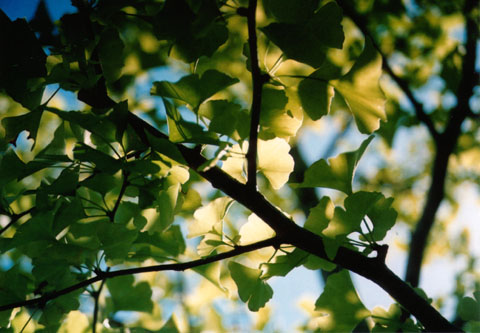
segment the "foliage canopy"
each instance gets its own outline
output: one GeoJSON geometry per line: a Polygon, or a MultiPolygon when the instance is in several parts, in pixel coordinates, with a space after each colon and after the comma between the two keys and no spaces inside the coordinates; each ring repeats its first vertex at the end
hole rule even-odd
{"type": "Polygon", "coordinates": [[[71,0],[76,10],[53,23],[42,0],[32,20],[12,20],[0,9],[0,119],[0,223],[0,326],[3,332],[34,331],[109,332],[119,328],[145,332],[229,331],[239,329],[225,321],[224,298],[238,300],[258,316],[247,330],[278,330],[268,311],[274,291],[269,282],[300,267],[323,272],[324,289],[312,306],[301,331],[452,331],[480,329],[478,263],[468,241],[468,232],[454,234],[447,232],[464,200],[454,192],[475,183],[477,196],[480,176],[478,60],[477,56],[479,1],[411,1],[237,0],[71,0]],[[418,287],[423,258],[441,250],[466,260],[451,298],[458,304],[450,322],[440,313],[441,299],[432,300],[418,287]],[[405,281],[386,266],[393,244],[384,242],[392,227],[412,230],[405,281]],[[349,270],[374,282],[396,300],[389,309],[365,307],[358,295],[349,270]],[[303,156],[307,147],[315,147],[330,136],[334,137],[324,156],[303,156]],[[183,275],[170,272],[188,270],[197,273],[194,286],[187,284],[183,275]],[[448,217],[438,213],[441,204],[452,214],[448,217]],[[406,163],[392,157],[395,153],[405,157],[406,163]],[[408,151],[409,142],[416,150],[408,151]]]}

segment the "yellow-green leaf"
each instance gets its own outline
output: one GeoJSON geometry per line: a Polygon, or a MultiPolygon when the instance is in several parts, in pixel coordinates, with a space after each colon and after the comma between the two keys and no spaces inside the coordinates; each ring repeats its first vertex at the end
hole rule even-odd
{"type": "Polygon", "coordinates": [[[381,57],[375,49],[370,39],[366,38],[364,50],[352,68],[346,75],[339,79],[329,81],[342,96],[349,107],[355,119],[358,128],[361,133],[369,134],[378,129],[380,125],[380,120],[386,121],[385,104],[386,99],[379,85],[379,80],[382,73],[382,61],[381,57]]]}
{"type": "Polygon", "coordinates": [[[248,218],[247,223],[243,225],[240,229],[239,233],[241,237],[239,242],[243,245],[247,245],[273,237],[275,234],[274,230],[268,226],[265,222],[256,215],[252,213],[248,218]]]}

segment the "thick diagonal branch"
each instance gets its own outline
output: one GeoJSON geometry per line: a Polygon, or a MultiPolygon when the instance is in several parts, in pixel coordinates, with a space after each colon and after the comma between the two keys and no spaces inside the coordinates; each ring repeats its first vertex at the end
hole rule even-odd
{"type": "MultiPolygon", "coordinates": [[[[414,290],[388,269],[382,260],[367,257],[356,251],[344,247],[340,247],[336,256],[333,260],[328,257],[321,237],[297,225],[288,217],[269,202],[262,194],[248,186],[237,181],[217,167],[206,170],[201,167],[207,160],[196,151],[182,145],[177,145],[188,166],[195,170],[204,178],[210,182],[212,186],[220,190],[255,213],[275,231],[281,243],[287,243],[320,257],[331,261],[372,281],[382,288],[413,314],[429,331],[448,332],[456,332],[461,331],[451,324],[425,300],[417,294],[414,290]]],[[[159,138],[168,139],[164,134],[134,115],[130,113],[128,121],[142,138],[146,138],[145,131],[159,138]]]]}

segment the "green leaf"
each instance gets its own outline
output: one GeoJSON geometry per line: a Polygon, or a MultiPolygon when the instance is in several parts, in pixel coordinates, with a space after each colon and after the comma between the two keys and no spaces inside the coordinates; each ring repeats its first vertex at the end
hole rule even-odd
{"type": "Polygon", "coordinates": [[[65,200],[61,202],[59,207],[55,213],[55,215],[52,226],[53,235],[57,235],[68,226],[85,217],[86,216],[83,208],[81,200],[77,198],[72,198],[69,201],[65,200]]]}
{"type": "Polygon", "coordinates": [[[212,100],[204,103],[200,106],[199,115],[205,117],[210,120],[209,130],[229,137],[237,141],[247,138],[249,133],[249,122],[250,118],[247,111],[243,109],[239,104],[234,103],[224,100],[212,100]]]}
{"type": "Polygon", "coordinates": [[[42,314],[38,322],[48,328],[47,331],[56,331],[60,325],[65,315],[71,311],[77,310],[80,305],[80,303],[78,299],[81,292],[81,289],[73,292],[59,297],[47,303],[47,305],[42,310],[42,314]]]}
{"type": "Polygon", "coordinates": [[[395,223],[397,215],[397,213],[393,207],[392,209],[393,198],[386,198],[382,195],[373,205],[367,213],[368,216],[373,225],[373,232],[368,234],[370,239],[377,241],[383,240],[386,235],[387,231],[391,229],[395,223]]]}
{"type": "Polygon", "coordinates": [[[181,188],[179,182],[161,191],[158,196],[156,200],[156,205],[157,211],[159,215],[154,225],[150,230],[155,231],[162,231],[166,229],[173,223],[175,215],[175,208],[177,207],[178,195],[181,188]]]}
{"type": "Polygon", "coordinates": [[[46,76],[46,59],[47,57],[34,33],[30,28],[25,19],[18,19],[12,22],[4,12],[0,10],[0,41],[3,51],[0,56],[0,90],[4,90],[16,101],[20,103],[27,109],[33,110],[39,106],[42,96],[44,87],[44,83],[36,78],[38,78],[46,76]]]}
{"type": "Polygon", "coordinates": [[[7,117],[2,120],[2,124],[6,131],[5,136],[5,140],[15,145],[18,136],[21,132],[25,130],[29,132],[27,139],[33,139],[34,143],[31,147],[32,151],[35,145],[39,125],[43,112],[43,108],[36,108],[35,110],[25,114],[19,116],[11,117],[7,117]]]}
{"type": "Polygon", "coordinates": [[[193,74],[183,77],[178,81],[174,83],[167,81],[157,81],[153,83],[153,88],[150,90],[152,95],[176,99],[184,102],[190,105],[193,110],[197,110],[201,103],[211,97],[216,93],[240,81],[216,70],[206,70],[200,78],[197,74],[193,74]]]}
{"type": "Polygon", "coordinates": [[[263,5],[267,14],[271,14],[277,21],[289,23],[300,23],[310,19],[314,14],[314,12],[318,7],[319,0],[298,0],[294,1],[286,0],[265,0],[263,5]]]}
{"type": "Polygon", "coordinates": [[[89,162],[94,164],[97,169],[108,174],[115,174],[122,166],[122,161],[118,160],[107,154],[82,143],[77,143],[73,151],[75,159],[85,162],[89,162]]]}
{"type": "Polygon", "coordinates": [[[0,165],[0,184],[2,187],[11,181],[17,178],[19,179],[23,178],[24,170],[25,172],[26,167],[25,163],[19,158],[13,149],[9,149],[1,156],[0,165]]]}
{"type": "Polygon", "coordinates": [[[294,117],[289,111],[285,110],[288,100],[284,90],[281,90],[264,87],[262,94],[262,103],[260,117],[260,123],[263,134],[268,134],[288,140],[288,138],[295,135],[302,122],[301,120],[294,117]]]}
{"type": "Polygon", "coordinates": [[[474,294],[474,298],[470,297],[463,297],[460,302],[459,305],[458,313],[461,318],[466,321],[480,321],[480,291],[476,291],[474,294]]]}
{"type": "Polygon", "coordinates": [[[109,279],[105,282],[110,293],[110,297],[113,303],[114,311],[134,311],[151,312],[153,309],[153,303],[151,299],[152,295],[152,291],[148,282],[144,281],[134,284],[135,280],[133,275],[127,275],[109,279]]]}
{"type": "Polygon", "coordinates": [[[271,287],[260,278],[262,271],[259,269],[253,269],[232,261],[230,261],[228,265],[232,278],[237,286],[240,299],[244,302],[248,302],[248,307],[250,311],[257,311],[264,306],[273,295],[273,291],[271,287]]]}
{"type": "Polygon", "coordinates": [[[168,140],[163,138],[159,138],[147,133],[148,142],[149,142],[151,146],[155,151],[168,157],[179,163],[184,164],[186,163],[180,151],[175,144],[168,140]]]}
{"type": "MultiPolygon", "coordinates": [[[[108,117],[96,115],[90,111],[67,111],[69,112],[53,109],[49,109],[49,111],[55,114],[64,120],[68,121],[73,126],[72,131],[77,124],[80,131],[87,130],[103,140],[103,143],[116,141],[115,134],[116,136],[116,126],[108,117]]],[[[83,134],[78,137],[79,141],[83,141],[83,134]]]]}
{"type": "Polygon", "coordinates": [[[104,196],[114,188],[119,181],[115,176],[107,173],[99,172],[91,176],[80,182],[81,185],[97,192],[104,196]]]}
{"type": "Polygon", "coordinates": [[[266,141],[262,140],[259,140],[258,145],[258,162],[257,169],[265,175],[274,189],[279,189],[287,182],[290,174],[293,170],[294,166],[294,161],[292,157],[289,153],[290,147],[286,141],[280,138],[274,138],[276,139],[266,141]]]}
{"type": "MultiPolygon", "coordinates": [[[[18,266],[14,266],[9,269],[0,273],[0,305],[4,305],[25,300],[27,293],[31,292],[27,288],[31,282],[29,278],[22,272],[18,266]],[[15,283],[11,282],[15,281],[15,283]]],[[[0,312],[0,323],[3,327],[7,327],[9,323],[9,317],[6,316],[7,313],[11,313],[11,310],[4,312],[0,312]]]]}
{"type": "Polygon", "coordinates": [[[322,197],[316,207],[310,209],[310,212],[306,221],[303,227],[309,230],[318,235],[323,235],[322,231],[328,227],[329,222],[333,219],[335,206],[329,197],[322,197]]]}
{"type": "Polygon", "coordinates": [[[325,59],[326,53],[328,47],[341,48],[343,43],[344,37],[342,26],[341,27],[342,13],[340,7],[334,2],[329,2],[317,11],[310,19],[297,23],[272,23],[266,27],[259,29],[274,43],[282,50],[287,57],[309,65],[315,68],[320,67],[325,59]]]}
{"type": "Polygon", "coordinates": [[[348,271],[343,270],[329,276],[322,294],[315,302],[315,310],[321,312],[323,315],[317,318],[318,327],[321,331],[334,332],[345,332],[350,331],[362,320],[370,315],[370,311],[366,309],[360,300],[355,290],[348,271]]]}
{"type": "Polygon", "coordinates": [[[124,48],[124,44],[117,30],[112,28],[107,28],[101,33],[100,38],[98,45],[98,55],[103,72],[107,83],[111,84],[119,78],[121,74],[124,63],[123,54],[124,48]]]}
{"type": "Polygon", "coordinates": [[[246,245],[258,242],[275,236],[274,230],[255,214],[251,214],[248,218],[247,222],[240,228],[239,235],[241,236],[240,241],[241,245],[246,245]]]}
{"type": "Polygon", "coordinates": [[[65,169],[61,172],[59,176],[53,183],[46,187],[46,193],[59,195],[70,196],[75,195],[75,191],[77,187],[79,176],[79,167],[71,169],[65,169]]]}
{"type": "Polygon", "coordinates": [[[124,259],[127,255],[130,250],[130,246],[135,240],[138,234],[137,230],[129,230],[126,226],[108,221],[102,221],[97,228],[97,236],[106,255],[107,259],[113,260],[120,259],[124,259]]]}
{"type": "Polygon", "coordinates": [[[361,191],[352,194],[347,197],[344,202],[345,209],[338,207],[335,208],[334,216],[327,228],[322,231],[323,234],[331,238],[343,237],[355,231],[361,232],[361,223],[365,216],[368,216],[373,225],[373,232],[366,235],[368,241],[377,241],[382,240],[385,236],[387,231],[394,225],[397,213],[390,207],[393,199],[386,199],[381,193],[375,192],[367,192],[361,191]]]}
{"type": "Polygon", "coordinates": [[[167,0],[162,9],[158,14],[154,16],[152,22],[157,39],[166,39],[172,41],[175,46],[175,50],[186,62],[192,62],[202,56],[210,57],[219,47],[227,41],[228,37],[228,30],[226,26],[226,21],[221,17],[222,15],[218,8],[217,1],[213,0],[205,0],[192,2],[183,0],[167,0]],[[192,3],[196,4],[197,8],[192,8],[192,3]]]}
{"type": "Polygon", "coordinates": [[[218,140],[217,136],[213,133],[204,131],[203,127],[196,123],[188,122],[183,119],[180,113],[174,105],[165,99],[163,100],[167,115],[167,121],[169,132],[169,137],[170,141],[177,143],[182,142],[188,142],[206,144],[218,144],[218,140]]]}
{"type": "Polygon", "coordinates": [[[309,256],[309,254],[302,250],[295,248],[292,252],[285,255],[276,256],[274,262],[264,264],[261,266],[266,268],[266,269],[262,276],[263,279],[268,279],[274,276],[285,276],[292,270],[296,267],[300,266],[306,261],[309,256]]]}
{"type": "Polygon", "coordinates": [[[330,80],[335,79],[341,76],[340,68],[337,67],[328,61],[325,61],[321,67],[300,82],[298,86],[298,94],[303,108],[308,115],[313,120],[317,120],[329,113],[332,100],[334,96],[334,88],[329,82],[330,80]]]}
{"type": "Polygon", "coordinates": [[[324,158],[311,165],[306,171],[304,181],[300,185],[300,187],[325,187],[339,190],[347,194],[352,194],[352,183],[355,170],[358,163],[369,143],[373,140],[374,136],[371,136],[365,140],[357,150],[341,154],[336,157],[328,159],[328,163],[324,158]]]}
{"type": "Polygon", "coordinates": [[[388,310],[386,310],[380,307],[375,307],[372,311],[372,318],[375,324],[371,332],[386,332],[395,332],[399,331],[408,332],[421,332],[422,330],[417,324],[416,326],[410,317],[404,321],[402,313],[402,309],[399,304],[393,303],[395,304],[391,304],[388,310]]]}
{"type": "Polygon", "coordinates": [[[141,211],[138,205],[132,202],[124,201],[119,205],[114,218],[114,222],[117,223],[127,225],[131,222],[133,222],[133,224],[137,230],[141,230],[147,223],[147,219],[143,216],[141,211]]]}
{"type": "Polygon", "coordinates": [[[232,198],[226,197],[222,197],[214,200],[207,205],[200,208],[195,211],[194,216],[194,221],[191,221],[188,225],[188,230],[189,232],[187,237],[190,238],[202,236],[214,230],[221,233],[222,232],[221,228],[223,220],[228,211],[229,208],[233,202],[232,198]]]}
{"type": "Polygon", "coordinates": [[[338,80],[334,80],[330,82],[343,97],[354,117],[358,128],[361,133],[368,134],[378,129],[380,125],[380,120],[386,121],[385,104],[386,99],[379,85],[379,80],[382,73],[382,59],[379,53],[375,49],[370,39],[366,37],[364,50],[348,73],[338,80]]]}

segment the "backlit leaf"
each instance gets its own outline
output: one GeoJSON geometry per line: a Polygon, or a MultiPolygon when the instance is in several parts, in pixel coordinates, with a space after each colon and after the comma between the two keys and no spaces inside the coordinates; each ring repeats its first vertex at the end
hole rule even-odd
{"type": "Polygon", "coordinates": [[[258,165],[257,169],[265,175],[274,189],[279,189],[287,182],[290,174],[293,170],[294,165],[294,161],[292,157],[289,153],[290,147],[288,143],[284,140],[276,137],[275,139],[266,141],[259,140],[258,145],[258,165]]]}
{"type": "Polygon", "coordinates": [[[364,306],[357,294],[353,285],[348,271],[343,270],[329,276],[322,294],[315,302],[315,310],[320,312],[324,315],[316,319],[319,327],[322,331],[333,332],[345,332],[350,331],[362,320],[371,314],[364,306]]]}
{"type": "Polygon", "coordinates": [[[274,230],[263,221],[255,214],[251,214],[248,218],[248,220],[240,229],[239,233],[241,237],[240,240],[241,245],[245,245],[250,244],[273,237],[275,234],[274,230]]]}
{"type": "Polygon", "coordinates": [[[361,133],[369,134],[378,129],[380,125],[380,120],[386,121],[385,104],[385,97],[379,86],[379,80],[382,73],[382,60],[380,55],[374,48],[370,39],[366,37],[364,50],[348,73],[338,80],[331,81],[331,83],[342,96],[349,107],[355,119],[358,128],[361,133]]]}
{"type": "Polygon", "coordinates": [[[194,214],[194,220],[188,224],[188,237],[191,238],[200,236],[204,235],[208,233],[213,229],[218,229],[221,225],[221,223],[233,201],[228,197],[222,197],[214,200],[207,205],[196,210],[194,214]]]}
{"type": "Polygon", "coordinates": [[[298,94],[303,108],[308,115],[313,120],[317,120],[329,113],[332,100],[334,96],[334,88],[329,82],[330,80],[338,78],[341,74],[340,69],[326,60],[321,67],[300,82],[298,86],[298,94]]]}
{"type": "Polygon", "coordinates": [[[153,308],[153,304],[151,300],[152,295],[152,291],[148,282],[144,281],[136,283],[133,275],[127,275],[108,279],[106,282],[113,305],[114,311],[137,311],[150,312],[153,308]],[[135,298],[132,298],[133,294],[135,298]]]}
{"type": "Polygon", "coordinates": [[[232,278],[237,286],[240,299],[247,304],[248,301],[248,308],[252,311],[257,311],[264,306],[273,295],[273,291],[271,287],[260,278],[262,271],[259,269],[253,269],[235,262],[231,260],[228,265],[232,278]]]}
{"type": "Polygon", "coordinates": [[[322,159],[312,164],[306,171],[304,181],[299,185],[302,187],[323,187],[336,189],[348,194],[352,193],[352,183],[355,170],[358,163],[369,143],[373,140],[374,136],[371,136],[365,140],[357,150],[341,154],[333,158],[328,159],[328,163],[326,160],[322,159]]]}
{"type": "Polygon", "coordinates": [[[287,57],[307,64],[315,68],[319,67],[325,59],[326,53],[328,47],[341,48],[343,43],[344,37],[343,30],[341,25],[342,15],[342,11],[335,2],[329,2],[321,8],[311,17],[307,20],[297,23],[273,23],[261,29],[273,43],[280,47],[287,57]]]}
{"type": "Polygon", "coordinates": [[[174,83],[167,81],[155,81],[151,92],[152,95],[171,98],[179,100],[191,105],[192,109],[196,110],[200,104],[218,92],[233,84],[237,83],[238,79],[231,78],[231,77],[215,70],[206,70],[201,76],[194,74],[182,77],[180,80],[174,83]]]}

